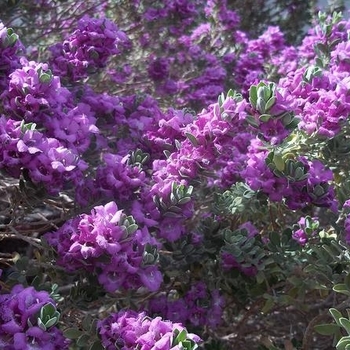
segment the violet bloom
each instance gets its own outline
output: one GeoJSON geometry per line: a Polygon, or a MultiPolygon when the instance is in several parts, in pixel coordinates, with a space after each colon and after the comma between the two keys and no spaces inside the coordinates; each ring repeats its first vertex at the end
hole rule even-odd
{"type": "Polygon", "coordinates": [[[34,129],[24,129],[21,133],[21,137],[17,143],[17,154],[20,159],[22,167],[28,169],[31,180],[35,183],[42,183],[51,194],[57,193],[64,185],[67,181],[77,182],[83,177],[82,172],[87,168],[87,164],[75,153],[64,147],[57,139],[45,137],[42,133],[34,129]]]}
{"type": "Polygon", "coordinates": [[[133,198],[133,194],[144,184],[146,178],[146,174],[140,166],[128,165],[129,155],[124,157],[106,152],[103,157],[105,164],[97,167],[96,182],[102,194],[108,198],[116,198],[120,201],[133,198]]]}
{"type": "Polygon", "coordinates": [[[79,20],[77,30],[61,44],[57,44],[51,47],[52,56],[51,61],[55,74],[62,76],[74,81],[78,80],[85,77],[94,72],[99,68],[105,67],[110,57],[119,53],[125,48],[130,46],[130,42],[125,33],[119,30],[115,24],[106,18],[96,19],[86,16],[79,20]]]}
{"type": "Polygon", "coordinates": [[[348,199],[344,202],[343,207],[343,209],[349,210],[350,206],[350,199],[348,199]]]}
{"type": "Polygon", "coordinates": [[[152,155],[154,159],[159,159],[163,157],[163,151],[169,151],[171,152],[176,150],[176,146],[174,140],[182,141],[185,138],[183,134],[182,129],[187,125],[193,121],[194,117],[193,115],[185,110],[175,110],[170,108],[163,116],[153,128],[147,131],[144,135],[145,142],[147,145],[148,150],[152,155]]]}
{"type": "Polygon", "coordinates": [[[302,217],[298,221],[297,225],[294,225],[295,229],[292,235],[292,238],[298,242],[301,246],[303,246],[309,241],[309,237],[310,237],[316,234],[316,228],[317,230],[319,224],[318,222],[318,218],[302,217]]]}
{"type": "Polygon", "coordinates": [[[299,229],[295,231],[294,230],[292,237],[295,240],[302,246],[303,246],[308,242],[308,238],[304,230],[303,229],[299,229]]]}
{"type": "Polygon", "coordinates": [[[18,151],[18,142],[20,141],[21,131],[20,122],[11,119],[7,120],[5,116],[0,116],[0,169],[4,169],[11,175],[18,178],[20,176],[22,165],[22,158],[18,151]]]}
{"type": "Polygon", "coordinates": [[[182,296],[178,295],[177,291],[173,291],[166,296],[162,294],[151,299],[148,304],[147,308],[150,314],[155,314],[171,320],[174,322],[179,322],[183,324],[193,325],[201,327],[208,326],[215,328],[220,324],[225,302],[223,297],[218,290],[214,290],[210,291],[207,286],[202,282],[197,282],[182,296]]]}
{"type": "Polygon", "coordinates": [[[45,235],[46,240],[55,248],[58,254],[57,263],[69,271],[80,270],[96,274],[99,282],[109,292],[113,292],[119,289],[136,289],[144,287],[152,291],[158,290],[162,281],[162,276],[157,267],[156,262],[149,264],[144,263],[143,259],[146,243],[152,244],[154,240],[146,235],[150,235],[146,229],[140,232],[133,218],[124,214],[122,210],[119,210],[115,202],[110,202],[103,206],[97,206],[88,214],[83,214],[66,222],[61,228],[56,231],[45,235]]]}
{"type": "Polygon", "coordinates": [[[309,167],[309,176],[307,180],[307,189],[308,193],[311,198],[310,202],[317,206],[329,208],[336,213],[337,209],[338,203],[336,199],[334,187],[330,183],[333,179],[333,173],[330,169],[326,169],[322,162],[317,160],[308,161],[309,167]]]}
{"type": "Polygon", "coordinates": [[[168,78],[170,65],[169,59],[165,58],[155,58],[149,65],[148,69],[148,73],[149,77],[155,81],[158,81],[163,80],[166,78],[168,78]]]}
{"type": "Polygon", "coordinates": [[[3,90],[7,89],[8,85],[8,78],[11,73],[16,69],[20,67],[20,61],[19,57],[24,51],[24,47],[20,41],[17,34],[10,28],[5,27],[3,23],[0,20],[0,59],[1,63],[0,70],[0,95],[3,90]]]}
{"type": "Polygon", "coordinates": [[[337,211],[338,203],[336,199],[334,187],[331,183],[333,180],[333,174],[331,170],[325,168],[325,166],[318,160],[310,161],[304,157],[300,157],[299,159],[304,165],[304,170],[307,175],[305,180],[293,182],[289,185],[290,193],[286,195],[286,205],[293,210],[303,208],[310,204],[320,207],[328,208],[335,212],[337,211]]]}
{"type": "Polygon", "coordinates": [[[234,71],[235,80],[238,86],[242,88],[244,94],[248,91],[251,85],[256,83],[266,75],[264,66],[267,62],[269,65],[273,57],[277,56],[285,50],[285,44],[283,34],[278,27],[269,27],[258,39],[252,40],[245,40],[241,45],[245,48],[237,61],[234,71]]]}
{"type": "MultiPolygon", "coordinates": [[[[181,324],[163,320],[159,317],[153,318],[147,317],[145,313],[138,313],[134,311],[120,311],[111,315],[98,323],[97,327],[104,347],[108,350],[113,350],[117,346],[125,350],[133,350],[137,348],[145,350],[172,350],[179,349],[179,347],[173,344],[175,334],[175,330],[180,331],[186,330],[181,324]]],[[[186,338],[196,344],[202,340],[196,335],[188,332],[186,338]]]]}
{"type": "Polygon", "coordinates": [[[207,325],[210,327],[215,328],[220,325],[224,307],[225,304],[223,296],[221,296],[219,290],[215,289],[216,290],[209,291],[207,286],[202,282],[196,282],[191,288],[184,296],[184,301],[187,306],[189,310],[188,320],[189,324],[193,324],[195,326],[201,326],[207,325]]]}
{"type": "Polygon", "coordinates": [[[73,100],[73,96],[69,90],[61,86],[60,78],[52,74],[47,64],[37,63],[32,61],[30,62],[23,58],[21,59],[22,69],[17,69],[10,75],[9,88],[3,95],[5,108],[8,115],[15,119],[23,119],[27,122],[35,122],[39,128],[44,128],[47,137],[52,137],[57,139],[66,147],[80,154],[87,150],[90,143],[91,134],[97,134],[96,120],[89,106],[83,103],[75,104],[73,100]]]}
{"type": "Polygon", "coordinates": [[[281,143],[290,133],[291,132],[287,130],[283,124],[281,120],[277,120],[271,119],[266,122],[262,123],[259,127],[259,131],[261,131],[265,140],[269,142],[270,142],[271,145],[277,145],[281,143]]]}
{"type": "Polygon", "coordinates": [[[288,89],[296,102],[294,110],[296,116],[300,121],[298,127],[309,135],[316,134],[324,138],[331,138],[337,135],[342,128],[350,112],[350,98],[346,92],[349,88],[349,77],[339,70],[334,62],[334,64],[329,71],[324,70],[318,72],[315,76],[309,73],[312,67],[308,70],[304,67],[300,68],[285,78],[280,80],[280,85],[288,89]]]}
{"type": "Polygon", "coordinates": [[[81,154],[87,150],[90,144],[91,136],[98,134],[99,130],[95,125],[96,121],[94,114],[89,105],[84,103],[80,103],[75,106],[70,106],[56,112],[54,116],[46,120],[45,125],[48,135],[56,138],[68,148],[78,154],[81,154]]]}
{"type": "MultiPolygon", "coordinates": [[[[159,312],[159,315],[163,316],[172,321],[181,323],[186,324],[188,321],[189,316],[191,313],[188,306],[183,298],[180,298],[176,300],[168,300],[167,303],[166,309],[159,312]]],[[[150,312],[153,312],[153,310],[150,305],[150,312]]],[[[155,298],[156,301],[159,298],[155,298]]]]}
{"type": "Polygon", "coordinates": [[[239,226],[238,229],[242,230],[242,229],[246,230],[247,234],[247,237],[253,237],[259,234],[258,230],[257,229],[251,221],[247,221],[239,226]]]}
{"type": "Polygon", "coordinates": [[[254,266],[243,267],[242,264],[238,263],[236,259],[229,253],[225,252],[223,252],[221,256],[222,262],[222,266],[225,271],[228,271],[232,269],[236,269],[243,273],[245,275],[250,277],[254,277],[257,273],[258,272],[256,267],[254,266]]]}
{"type": "Polygon", "coordinates": [[[288,180],[285,178],[275,176],[266,164],[265,160],[267,156],[267,151],[263,149],[261,141],[254,138],[248,148],[248,158],[246,162],[246,168],[241,171],[241,176],[252,189],[256,191],[260,190],[268,195],[272,201],[281,202],[283,198],[289,195],[291,191],[289,187],[288,180]]]}
{"type": "Polygon", "coordinates": [[[246,126],[244,120],[246,114],[245,110],[247,103],[244,99],[228,97],[223,100],[221,108],[217,103],[210,105],[208,109],[199,114],[196,119],[184,126],[182,130],[181,147],[170,155],[166,161],[154,161],[154,178],[166,181],[170,179],[178,180],[182,179],[186,180],[195,179],[207,171],[214,171],[222,169],[222,163],[232,152],[232,138],[237,134],[245,130],[246,126]]]}
{"type": "Polygon", "coordinates": [[[50,159],[52,168],[60,173],[69,172],[73,171],[76,167],[80,167],[80,170],[86,170],[87,166],[84,161],[80,161],[79,157],[68,149],[61,146],[56,148],[51,148],[48,152],[48,158],[50,159]]]}
{"type": "Polygon", "coordinates": [[[56,139],[47,137],[41,132],[35,129],[35,125],[21,123],[20,121],[8,120],[4,117],[0,117],[0,129],[1,133],[0,140],[0,168],[3,168],[14,177],[20,177],[22,167],[28,170],[29,176],[33,183],[39,183],[43,185],[50,194],[57,194],[67,181],[78,181],[82,176],[82,171],[86,169],[86,163],[76,154],[66,148],[56,139]]]}
{"type": "Polygon", "coordinates": [[[194,209],[193,206],[193,201],[191,197],[193,186],[186,186],[185,180],[179,183],[171,180],[164,181],[156,176],[155,177],[156,182],[149,191],[149,193],[145,193],[145,197],[157,207],[155,211],[150,207],[149,207],[157,216],[153,217],[159,222],[156,226],[158,234],[158,236],[170,241],[175,241],[186,232],[185,225],[186,220],[192,217],[194,209]]]}
{"type": "Polygon", "coordinates": [[[347,40],[346,42],[342,42],[338,44],[331,54],[332,59],[331,64],[332,62],[337,72],[349,72],[350,70],[350,44],[347,40]]]}
{"type": "Polygon", "coordinates": [[[41,350],[39,349],[51,350],[68,349],[69,343],[63,336],[62,332],[55,326],[44,329],[38,325],[38,316],[42,307],[50,303],[55,307],[55,303],[46,291],[37,291],[32,287],[25,288],[21,285],[14,286],[9,294],[0,295],[0,348],[6,350],[41,350]]]}
{"type": "Polygon", "coordinates": [[[3,95],[5,107],[10,116],[17,119],[23,119],[28,122],[44,123],[47,117],[51,115],[55,109],[66,103],[71,93],[65,88],[61,87],[59,76],[54,76],[51,72],[48,65],[44,63],[38,63],[21,58],[21,63],[22,67],[17,69],[10,75],[9,88],[3,95]]]}
{"type": "Polygon", "coordinates": [[[317,56],[315,49],[316,45],[320,44],[328,46],[330,42],[331,43],[340,42],[344,42],[348,41],[348,33],[350,22],[342,20],[334,24],[331,24],[332,20],[331,15],[326,19],[327,27],[331,26],[331,31],[328,33],[318,24],[310,29],[298,49],[298,54],[301,59],[307,60],[313,62],[317,56]]]}
{"type": "Polygon", "coordinates": [[[178,218],[180,217],[174,218],[169,217],[162,220],[158,226],[159,230],[159,237],[161,237],[171,242],[174,242],[180,238],[186,232],[186,228],[183,222],[181,221],[184,221],[178,218]]]}

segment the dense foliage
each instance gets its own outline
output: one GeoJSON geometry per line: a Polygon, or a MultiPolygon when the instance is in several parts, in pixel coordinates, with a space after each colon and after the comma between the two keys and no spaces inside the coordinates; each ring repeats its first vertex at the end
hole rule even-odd
{"type": "Polygon", "coordinates": [[[350,190],[348,157],[350,150],[350,22],[335,11],[317,13],[314,2],[296,1],[256,1],[237,6],[237,1],[168,0],[164,1],[75,1],[39,0],[35,1],[5,1],[0,20],[0,192],[0,245],[0,348],[5,350],[50,349],[140,349],[144,350],[257,348],[262,349],[326,349],[331,344],[339,350],[350,348],[350,320],[345,315],[350,294],[349,254],[350,234],[350,190]],[[302,28],[313,23],[306,34],[302,28]]]}

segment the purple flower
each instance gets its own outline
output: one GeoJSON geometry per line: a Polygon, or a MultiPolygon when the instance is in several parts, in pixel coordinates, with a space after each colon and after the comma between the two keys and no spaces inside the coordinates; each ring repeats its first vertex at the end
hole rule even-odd
{"type": "Polygon", "coordinates": [[[336,213],[338,204],[335,195],[334,187],[328,183],[333,180],[333,173],[330,169],[326,169],[322,162],[318,160],[314,160],[312,161],[308,161],[309,169],[309,176],[307,180],[307,191],[311,199],[309,200],[316,206],[329,208],[336,213]]]}
{"type": "MultiPolygon", "coordinates": [[[[189,306],[187,305],[185,300],[182,298],[177,299],[179,300],[168,300],[167,303],[166,309],[159,312],[159,314],[174,322],[186,323],[190,314],[189,306]]],[[[150,309],[151,313],[154,310],[150,309]]]]}
{"type": "Polygon", "coordinates": [[[263,123],[259,126],[259,131],[261,131],[263,135],[265,140],[271,143],[271,145],[277,145],[281,143],[290,133],[285,127],[281,120],[277,120],[269,119],[267,122],[263,123]]]}
{"type": "Polygon", "coordinates": [[[13,32],[12,28],[6,28],[2,22],[0,22],[0,59],[1,63],[0,68],[0,95],[2,91],[8,88],[8,78],[11,73],[16,69],[20,67],[20,62],[19,55],[24,52],[24,47],[20,41],[17,34],[13,32]]]}
{"type": "Polygon", "coordinates": [[[295,240],[302,246],[303,246],[307,243],[308,239],[308,238],[304,230],[303,229],[299,229],[295,231],[294,231],[292,236],[294,240],[295,240]]]}
{"type": "Polygon", "coordinates": [[[32,287],[25,288],[21,285],[14,286],[9,294],[0,295],[0,345],[2,349],[10,350],[25,349],[45,349],[49,350],[68,349],[69,342],[64,338],[62,332],[57,327],[53,326],[45,328],[37,322],[40,314],[40,310],[47,304],[52,304],[55,308],[55,303],[46,291],[37,291],[32,287]]]}
{"type": "Polygon", "coordinates": [[[96,19],[85,16],[79,21],[77,30],[61,44],[57,44],[51,47],[51,55],[52,53],[51,63],[55,73],[74,81],[78,80],[85,77],[94,72],[99,68],[105,67],[110,56],[120,53],[125,48],[130,47],[130,42],[125,33],[119,30],[115,24],[106,18],[96,19]]]}
{"type": "Polygon", "coordinates": [[[267,156],[267,151],[263,148],[260,140],[254,139],[248,149],[248,159],[246,162],[246,168],[241,172],[241,176],[254,191],[260,190],[269,195],[269,198],[273,201],[279,202],[290,193],[290,189],[288,185],[288,180],[285,178],[275,176],[266,164],[265,160],[267,156]]]}
{"type": "Polygon", "coordinates": [[[215,328],[220,324],[224,306],[224,299],[218,290],[214,290],[210,291],[205,283],[201,282],[196,282],[191,287],[183,296],[180,296],[178,292],[174,290],[166,296],[162,294],[150,300],[147,307],[150,314],[160,315],[175,322],[179,322],[185,324],[189,324],[201,327],[208,325],[211,327],[215,328]]]}
{"type": "Polygon", "coordinates": [[[134,219],[130,216],[126,216],[117,206],[115,202],[110,202],[103,206],[96,206],[89,214],[83,214],[65,223],[59,230],[45,235],[46,240],[55,248],[58,254],[57,263],[71,272],[78,269],[95,273],[98,277],[99,282],[108,292],[114,292],[120,288],[129,289],[136,289],[144,287],[152,291],[158,290],[162,281],[162,277],[155,263],[146,265],[143,260],[145,245],[154,243],[147,230],[139,231],[134,219]]]}
{"type": "Polygon", "coordinates": [[[22,67],[17,69],[10,75],[9,88],[3,94],[6,110],[12,118],[19,119],[23,119],[27,122],[45,123],[46,118],[51,115],[53,110],[66,103],[70,95],[69,91],[61,86],[59,77],[52,74],[47,64],[42,63],[38,63],[21,58],[21,63],[22,67]]]}
{"type": "Polygon", "coordinates": [[[153,319],[149,317],[144,313],[138,313],[134,311],[122,311],[112,314],[104,320],[99,321],[97,327],[104,347],[108,350],[115,349],[116,345],[125,350],[139,348],[145,350],[174,350],[179,348],[175,345],[173,347],[173,343],[175,336],[175,330],[180,331],[186,331],[186,338],[194,343],[198,343],[202,340],[195,334],[187,333],[186,329],[180,324],[169,321],[164,321],[160,316],[153,319]]]}
{"type": "Polygon", "coordinates": [[[349,72],[350,68],[350,44],[347,40],[347,42],[343,42],[339,43],[336,47],[331,53],[332,61],[333,65],[338,72],[349,72]]]}
{"type": "Polygon", "coordinates": [[[294,225],[294,230],[292,236],[292,238],[296,240],[301,246],[304,246],[309,240],[309,238],[315,235],[317,231],[316,231],[319,225],[318,218],[312,218],[308,216],[306,217],[301,217],[298,222],[297,225],[294,225]]]}
{"type": "Polygon", "coordinates": [[[142,168],[136,165],[129,165],[128,162],[130,156],[128,155],[124,157],[106,152],[103,157],[105,164],[98,167],[96,177],[96,181],[102,194],[108,198],[117,198],[119,201],[133,198],[133,193],[137,191],[145,181],[146,175],[142,168]]]}
{"type": "Polygon", "coordinates": [[[173,242],[177,240],[186,232],[185,227],[181,220],[178,219],[180,218],[164,218],[166,219],[162,220],[158,227],[159,229],[159,236],[171,242],[173,242]]]}
{"type": "Polygon", "coordinates": [[[170,64],[169,59],[165,58],[155,58],[149,65],[148,69],[148,73],[149,77],[153,79],[154,81],[158,81],[163,80],[168,77],[170,64]]]}

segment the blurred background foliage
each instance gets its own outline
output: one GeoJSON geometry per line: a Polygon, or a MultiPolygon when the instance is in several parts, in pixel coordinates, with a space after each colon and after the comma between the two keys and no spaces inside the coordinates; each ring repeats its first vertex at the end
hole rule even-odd
{"type": "MultiPolygon", "coordinates": [[[[93,15],[96,7],[104,6],[107,12],[114,17],[120,28],[124,31],[123,22],[118,20],[123,14],[123,10],[128,10],[128,4],[132,1],[126,0],[100,1],[87,0],[82,7],[80,2],[70,2],[66,0],[58,0],[50,1],[50,6],[47,6],[47,2],[38,0],[34,1],[18,0],[0,0],[1,20],[7,25],[14,28],[25,45],[38,44],[38,38],[42,41],[49,40],[54,40],[54,33],[59,36],[69,29],[67,19],[71,18],[71,26],[85,14],[93,15]],[[50,36],[44,36],[50,32],[50,36]]],[[[248,0],[244,1],[236,0],[228,0],[228,7],[238,13],[241,19],[240,29],[248,34],[253,38],[258,36],[269,26],[279,26],[286,36],[287,41],[291,44],[299,43],[309,26],[314,15],[321,9],[328,12],[339,11],[344,12],[349,9],[344,0],[312,0],[308,1],[298,0],[248,0]]],[[[155,1],[148,1],[149,6],[155,1]]]]}

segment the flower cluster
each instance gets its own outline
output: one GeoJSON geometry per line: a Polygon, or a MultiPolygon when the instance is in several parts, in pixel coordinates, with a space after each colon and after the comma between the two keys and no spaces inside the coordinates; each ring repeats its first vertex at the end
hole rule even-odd
{"type": "Polygon", "coordinates": [[[241,87],[243,93],[247,92],[252,84],[258,83],[265,75],[265,64],[279,56],[283,52],[286,47],[283,34],[278,27],[270,27],[257,39],[249,40],[248,38],[243,36],[239,43],[242,47],[242,53],[237,61],[234,71],[235,80],[237,85],[241,87]]]}
{"type": "Polygon", "coordinates": [[[187,292],[180,296],[178,291],[174,290],[167,295],[162,294],[150,300],[147,307],[149,313],[153,315],[159,315],[167,319],[196,327],[208,326],[215,329],[221,322],[224,306],[224,298],[220,294],[218,290],[209,291],[207,286],[202,282],[195,282],[187,292]]]}
{"type": "Polygon", "coordinates": [[[294,230],[292,236],[300,245],[304,246],[309,240],[312,236],[313,234],[314,236],[319,225],[318,219],[307,216],[308,217],[301,217],[298,222],[297,225],[294,225],[294,230]]]}
{"type": "Polygon", "coordinates": [[[297,104],[294,110],[295,116],[300,119],[299,128],[309,134],[316,134],[321,137],[331,138],[338,134],[341,130],[350,111],[349,97],[347,96],[346,92],[349,87],[349,78],[336,71],[336,64],[331,71],[327,71],[319,67],[313,66],[308,68],[304,67],[300,68],[280,81],[280,85],[291,91],[292,97],[296,98],[297,104]]]}
{"type": "Polygon", "coordinates": [[[160,159],[164,156],[164,152],[173,152],[176,150],[176,146],[175,142],[177,141],[181,142],[186,139],[183,133],[183,128],[190,123],[193,122],[194,116],[190,112],[185,109],[181,110],[169,109],[158,122],[153,128],[144,133],[144,142],[147,149],[154,159],[160,159]]]}
{"type": "Polygon", "coordinates": [[[13,176],[18,177],[22,168],[28,169],[31,180],[35,183],[42,183],[49,193],[56,194],[68,183],[78,183],[82,177],[87,165],[81,158],[81,154],[86,151],[90,143],[91,136],[99,131],[94,124],[95,119],[88,105],[81,103],[74,105],[73,96],[69,90],[61,86],[60,78],[52,74],[47,64],[39,63],[21,58],[20,63],[23,67],[15,69],[9,76],[8,89],[1,94],[6,115],[1,117],[2,140],[1,145],[1,167],[13,176]]]}
{"type": "Polygon", "coordinates": [[[73,81],[84,78],[93,73],[98,69],[104,67],[110,57],[119,53],[126,47],[131,45],[125,33],[119,30],[115,24],[106,18],[100,19],[96,19],[88,17],[83,17],[78,23],[78,29],[62,43],[59,43],[51,47],[51,63],[53,67],[54,73],[73,81]]]}
{"type": "Polygon", "coordinates": [[[117,348],[128,350],[132,350],[138,348],[145,350],[157,349],[162,350],[178,350],[183,349],[186,343],[186,349],[194,349],[201,340],[197,335],[191,333],[187,333],[186,329],[180,324],[169,321],[165,321],[160,317],[153,318],[147,317],[145,313],[139,313],[132,311],[121,311],[111,315],[98,323],[98,329],[104,348],[110,350],[117,348]]]}
{"type": "Polygon", "coordinates": [[[260,142],[256,143],[252,143],[246,169],[241,173],[250,187],[255,190],[260,190],[269,196],[272,201],[280,202],[284,199],[286,205],[293,210],[305,208],[307,205],[312,204],[316,206],[329,208],[335,212],[337,209],[337,203],[334,188],[330,183],[333,179],[333,174],[331,170],[327,169],[321,161],[317,160],[312,161],[302,157],[299,159],[289,159],[285,160],[278,155],[263,149],[262,145],[260,142]],[[263,150],[258,150],[259,145],[263,150]]]}
{"type": "Polygon", "coordinates": [[[55,138],[46,137],[43,133],[35,129],[35,124],[30,123],[26,124],[22,122],[4,118],[6,117],[0,117],[1,124],[0,164],[0,168],[4,169],[10,174],[15,177],[19,177],[23,168],[27,170],[31,181],[37,184],[43,184],[47,191],[53,194],[57,194],[63,187],[65,183],[69,181],[76,182],[82,177],[82,172],[86,169],[87,165],[77,154],[66,148],[55,138]]]}
{"type": "Polygon", "coordinates": [[[21,285],[17,285],[12,288],[11,293],[0,295],[0,348],[6,350],[14,350],[45,349],[49,350],[68,349],[69,342],[64,338],[62,332],[54,325],[57,323],[59,314],[55,308],[55,303],[46,291],[37,291],[32,287],[25,288],[21,285]]]}
{"type": "Polygon", "coordinates": [[[0,20],[0,56],[1,60],[0,71],[0,94],[7,88],[8,84],[8,77],[14,70],[20,66],[19,55],[24,52],[24,47],[20,41],[17,34],[10,28],[6,28],[0,20]]]}
{"type": "MultiPolygon", "coordinates": [[[[219,96],[222,102],[210,105],[208,109],[199,114],[192,122],[187,124],[182,128],[183,140],[178,148],[165,160],[153,164],[156,166],[154,176],[164,180],[169,178],[190,180],[198,178],[207,172],[212,170],[212,177],[220,179],[221,172],[232,158],[236,156],[242,159],[241,154],[244,154],[249,143],[249,134],[245,132],[247,126],[243,123],[246,113],[247,101],[232,93],[227,96],[219,96]],[[239,133],[241,130],[245,133],[243,137],[239,133]],[[241,141],[245,136],[248,141],[241,141]],[[217,176],[213,171],[218,171],[217,176]]],[[[221,177],[223,183],[226,179],[221,177]]]]}
{"type": "Polygon", "coordinates": [[[33,61],[29,61],[25,58],[20,58],[21,67],[15,70],[10,76],[8,88],[2,96],[5,100],[5,105],[9,114],[18,119],[23,119],[28,122],[44,123],[46,118],[50,116],[54,110],[62,104],[66,102],[70,94],[66,88],[61,87],[59,76],[54,76],[50,70],[48,65],[43,63],[37,63],[33,61]]]}
{"type": "Polygon", "coordinates": [[[75,104],[73,101],[74,95],[66,88],[61,86],[60,77],[53,75],[47,64],[39,63],[22,58],[20,61],[22,67],[17,69],[11,74],[8,89],[1,95],[4,100],[4,106],[7,113],[11,118],[37,123],[39,127],[44,127],[48,136],[55,137],[66,146],[80,153],[84,152],[88,148],[91,134],[97,133],[94,116],[90,109],[89,105],[82,103],[75,104]]]}
{"type": "Polygon", "coordinates": [[[45,235],[46,241],[55,248],[58,254],[57,263],[70,272],[77,270],[83,270],[96,273],[100,284],[109,292],[113,292],[121,288],[130,289],[136,289],[140,287],[145,287],[152,291],[158,290],[162,281],[162,277],[154,261],[150,263],[143,260],[146,244],[156,246],[154,239],[149,235],[147,230],[139,230],[132,217],[124,214],[113,201],[103,206],[97,206],[92,210],[90,215],[84,214],[68,221],[56,231],[45,235]]]}
{"type": "MultiPolygon", "coordinates": [[[[98,333],[105,349],[195,349],[200,339],[186,331],[181,324],[199,329],[218,327],[223,320],[224,296],[233,297],[237,289],[249,297],[273,291],[278,295],[282,290],[273,289],[276,281],[287,284],[299,254],[319,243],[317,214],[337,215],[338,211],[338,194],[343,190],[341,182],[348,174],[346,160],[349,150],[350,81],[349,76],[349,37],[350,21],[338,21],[337,17],[321,19],[321,25],[311,32],[300,46],[290,48],[278,26],[270,26],[255,39],[239,29],[239,15],[230,9],[229,1],[171,0],[150,2],[139,0],[118,3],[119,18],[127,21],[124,29],[133,40],[132,48],[127,35],[101,14],[113,14],[115,9],[108,0],[96,6],[96,18],[82,17],[72,35],[63,34],[66,39],[42,52],[50,63],[34,62],[36,48],[25,58],[17,58],[22,46],[14,32],[0,24],[0,79],[0,169],[24,182],[43,185],[49,194],[64,192],[74,200],[74,209],[88,208],[86,213],[74,216],[55,231],[43,236],[56,253],[56,262],[72,279],[89,274],[95,277],[111,299],[127,294],[130,299],[120,298],[115,305],[118,309],[126,306],[162,317],[148,318],[144,312],[120,311],[98,322],[98,333]],[[219,199],[222,191],[229,193],[223,206],[219,199]],[[329,165],[341,149],[343,158],[329,165]],[[130,12],[130,20],[123,11],[126,7],[130,12]],[[256,281],[260,288],[250,288],[256,281]],[[283,255],[286,247],[291,255],[283,255]],[[321,158],[328,151],[329,159],[321,158]]],[[[46,293],[18,286],[0,299],[0,347],[26,349],[68,347],[55,325],[58,318],[54,303],[46,293]]],[[[350,243],[350,220],[348,215],[344,222],[345,242],[350,243]]],[[[74,22],[70,19],[62,22],[62,28],[74,22]]]]}
{"type": "Polygon", "coordinates": [[[128,162],[130,158],[130,154],[124,157],[106,152],[103,157],[105,165],[98,167],[96,175],[96,181],[101,192],[104,198],[115,198],[118,202],[120,201],[131,200],[133,193],[139,189],[145,183],[146,175],[140,166],[134,165],[129,165],[128,162]]]}

